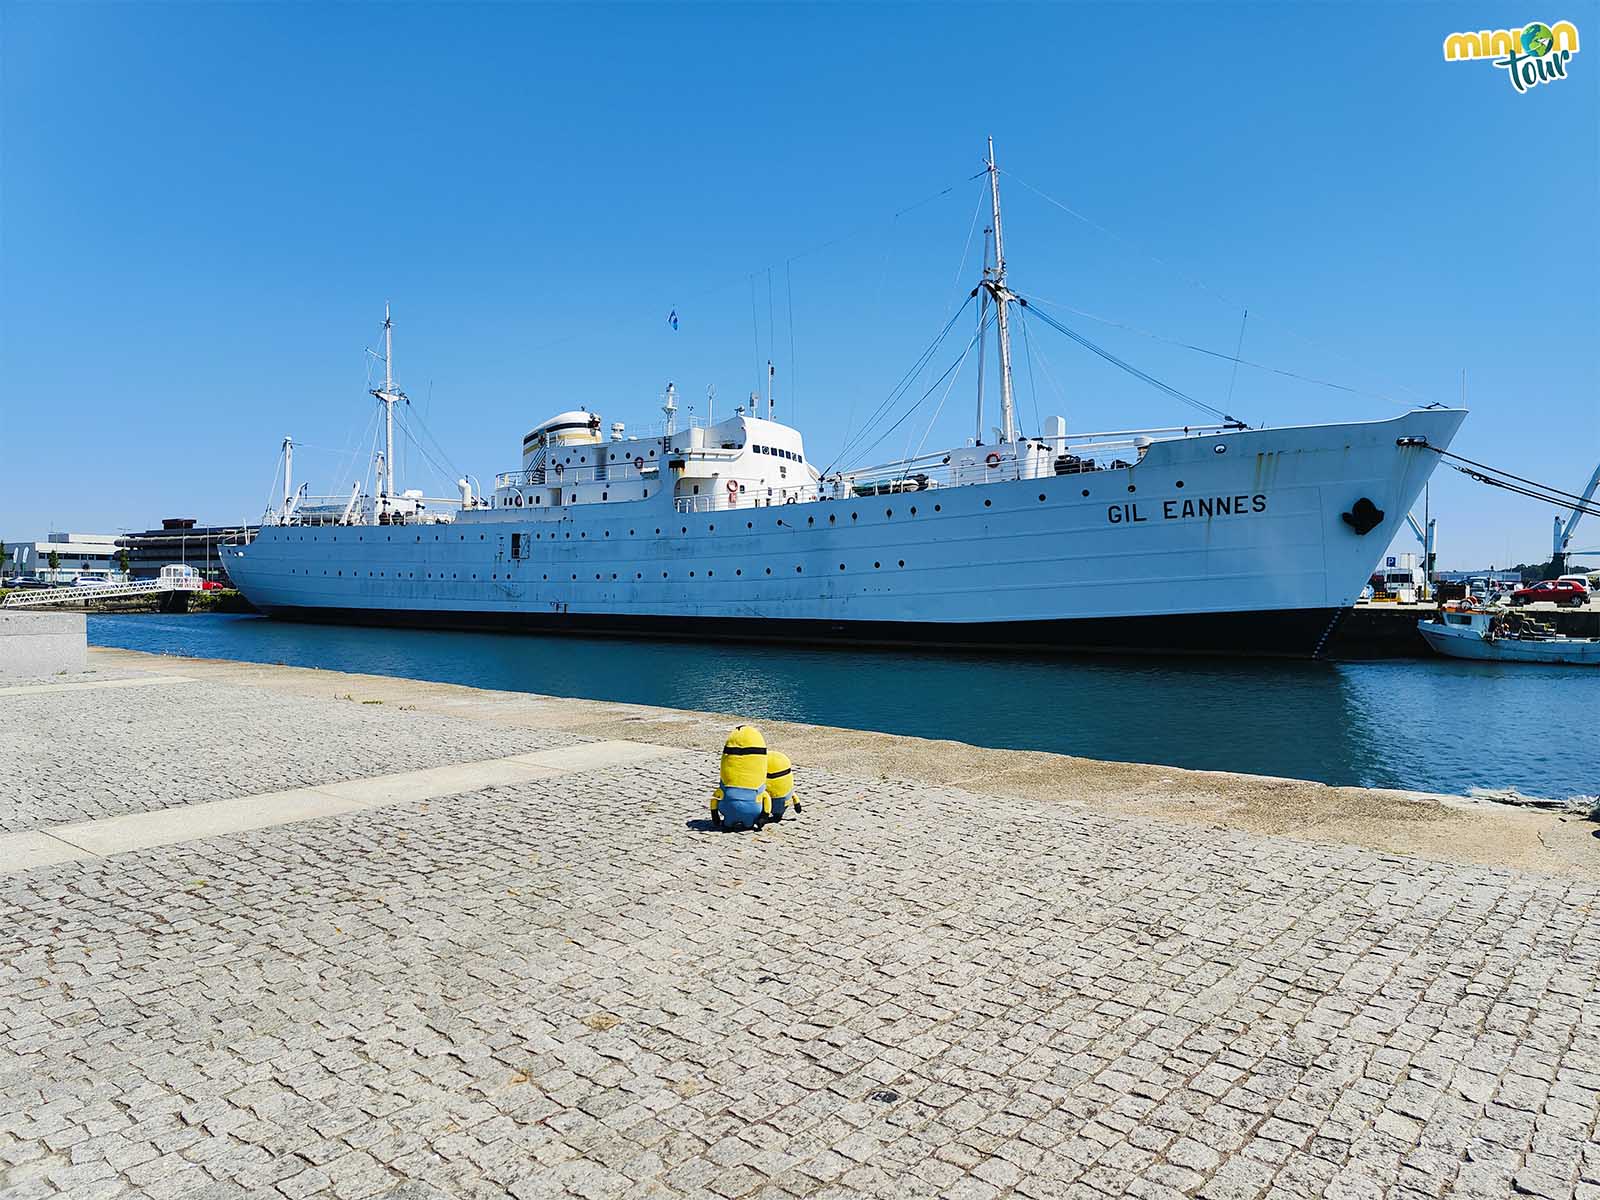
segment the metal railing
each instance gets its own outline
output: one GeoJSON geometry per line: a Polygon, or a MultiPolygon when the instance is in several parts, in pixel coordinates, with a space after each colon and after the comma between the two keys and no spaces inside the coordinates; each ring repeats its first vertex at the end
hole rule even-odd
{"type": "Polygon", "coordinates": [[[512,487],[569,486],[582,483],[605,482],[631,482],[659,474],[659,462],[646,459],[642,469],[635,467],[634,461],[612,463],[599,466],[574,467],[554,466],[499,473],[495,476],[494,485],[497,490],[512,487]]]}
{"type": "Polygon", "coordinates": [[[0,604],[3,608],[30,608],[126,597],[174,591],[200,591],[204,585],[199,574],[166,575],[153,579],[86,585],[74,585],[56,588],[19,590],[8,593],[0,604]]]}

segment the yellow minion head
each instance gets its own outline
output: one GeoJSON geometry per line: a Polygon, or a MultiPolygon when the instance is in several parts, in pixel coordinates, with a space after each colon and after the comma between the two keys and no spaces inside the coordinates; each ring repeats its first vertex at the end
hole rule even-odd
{"type": "Polygon", "coordinates": [[[791,794],[793,786],[792,763],[782,751],[772,750],[767,753],[766,787],[773,801],[785,801],[791,794]]]}
{"type": "Polygon", "coordinates": [[[733,730],[725,742],[720,765],[720,782],[723,787],[736,787],[761,791],[767,780],[768,756],[763,735],[754,726],[742,725],[733,730]]]}

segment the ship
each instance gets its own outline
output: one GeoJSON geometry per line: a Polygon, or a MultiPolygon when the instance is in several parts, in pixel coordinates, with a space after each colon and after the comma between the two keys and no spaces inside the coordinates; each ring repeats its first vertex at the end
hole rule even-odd
{"type": "Polygon", "coordinates": [[[1031,435],[1020,428],[1012,384],[1010,330],[1014,309],[1029,302],[1009,287],[1001,221],[1000,178],[991,140],[985,162],[991,206],[982,277],[968,299],[978,307],[979,360],[992,332],[998,353],[999,421],[986,441],[980,368],[978,432],[959,446],[868,467],[818,467],[797,428],[774,418],[771,383],[725,417],[681,415],[675,386],[667,385],[659,424],[636,430],[578,406],[534,424],[522,438],[519,464],[482,489],[463,476],[451,498],[395,490],[394,409],[407,399],[393,379],[393,323],[385,310],[382,384],[371,389],[383,412],[383,442],[370,483],[318,501],[292,488],[292,442],[285,441],[282,498],[252,537],[224,548],[228,576],[256,608],[271,618],[411,627],[981,650],[1321,656],[1463,421],[1466,410],[1433,405],[1379,420],[1253,428],[1219,411],[1208,423],[1080,433],[1051,416],[1031,435]]]}

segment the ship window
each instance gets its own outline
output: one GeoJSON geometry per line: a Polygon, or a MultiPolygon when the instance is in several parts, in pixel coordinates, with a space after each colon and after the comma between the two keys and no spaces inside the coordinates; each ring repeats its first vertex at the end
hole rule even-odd
{"type": "Polygon", "coordinates": [[[655,449],[649,449],[649,456],[654,457],[656,453],[655,449]]]}
{"type": "Polygon", "coordinates": [[[885,513],[886,518],[892,518],[892,508],[886,508],[885,513]]]}
{"type": "Polygon", "coordinates": [[[742,576],[742,569],[736,569],[736,576],[742,576]]]}
{"type": "Polygon", "coordinates": [[[772,572],[770,567],[766,568],[766,575],[771,575],[772,572]]]}
{"type": "Polygon", "coordinates": [[[511,536],[511,557],[518,558],[521,554],[521,533],[513,533],[511,536]]]}
{"type": "Polygon", "coordinates": [[[1089,489],[1083,489],[1081,494],[1085,498],[1089,496],[1089,489]]]}
{"type": "Polygon", "coordinates": [[[715,528],[715,524],[708,524],[708,532],[714,532],[715,528]]]}
{"type": "Polygon", "coordinates": [[[797,564],[795,568],[797,573],[802,573],[802,565],[797,564]]]}
{"type": "Polygon", "coordinates": [[[1038,495],[1038,500],[1043,503],[1046,499],[1046,496],[1043,492],[1038,495]]]}
{"type": "Polygon", "coordinates": [[[608,500],[608,492],[602,491],[602,501],[608,500]]]}
{"type": "Polygon", "coordinates": [[[1184,487],[1184,481],[1178,480],[1176,483],[1176,487],[1180,489],[1184,487]]]}
{"type": "Polygon", "coordinates": [[[1127,491],[1130,493],[1134,493],[1136,490],[1136,486],[1131,484],[1127,486],[1127,491]]]}
{"type": "Polygon", "coordinates": [[[714,571],[708,569],[707,574],[708,578],[714,576],[714,571]]]}
{"type": "Polygon", "coordinates": [[[747,522],[747,529],[753,529],[753,522],[747,522]]]}
{"type": "Polygon", "coordinates": [[[993,502],[989,499],[985,499],[984,504],[985,507],[991,507],[993,502]]]}
{"type": "Polygon", "coordinates": [[[692,491],[693,489],[693,494],[699,494],[700,490],[699,485],[694,485],[692,491]]]}
{"type": "Polygon", "coordinates": [[[830,514],[828,519],[830,524],[834,524],[836,521],[836,514],[830,514]]]}
{"type": "Polygon", "coordinates": [[[876,561],[873,564],[875,569],[881,569],[881,563],[876,561]]]}
{"type": "Polygon", "coordinates": [[[846,570],[846,565],[843,563],[839,563],[839,570],[842,571],[846,570]]]}
{"type": "Polygon", "coordinates": [[[898,565],[903,568],[905,565],[905,560],[898,560],[898,565]]]}

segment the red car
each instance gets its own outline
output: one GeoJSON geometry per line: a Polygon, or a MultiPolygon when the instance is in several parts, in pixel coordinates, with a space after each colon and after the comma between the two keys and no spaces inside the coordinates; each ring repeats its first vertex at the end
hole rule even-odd
{"type": "Polygon", "coordinates": [[[1545,580],[1513,591],[1510,597],[1510,603],[1518,606],[1539,602],[1549,602],[1559,605],[1580,607],[1587,603],[1588,593],[1580,584],[1567,580],[1545,580]]]}

